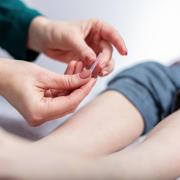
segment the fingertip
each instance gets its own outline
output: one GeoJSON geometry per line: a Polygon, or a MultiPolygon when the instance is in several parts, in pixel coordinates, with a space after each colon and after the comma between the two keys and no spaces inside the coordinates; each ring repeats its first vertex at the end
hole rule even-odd
{"type": "Polygon", "coordinates": [[[97,58],[86,58],[84,61],[84,62],[87,67],[91,67],[91,65],[95,63],[96,59],[97,58]]]}
{"type": "Polygon", "coordinates": [[[95,78],[91,78],[90,82],[92,83],[92,84],[96,82],[98,80],[95,78]]]}
{"type": "Polygon", "coordinates": [[[84,61],[86,65],[92,65],[96,60],[96,55],[94,51],[92,50],[91,50],[87,53],[86,54],[84,58],[84,61]]]}
{"type": "Polygon", "coordinates": [[[123,55],[126,56],[128,55],[128,51],[126,50],[124,50],[123,55]]]}
{"type": "Polygon", "coordinates": [[[126,44],[122,37],[121,38],[120,34],[118,39],[117,37],[113,44],[117,50],[118,50],[120,54],[124,56],[128,54],[128,50],[127,49],[126,44]]]}
{"type": "Polygon", "coordinates": [[[123,50],[123,55],[126,56],[128,55],[128,50],[124,41],[123,40],[123,45],[122,52],[123,50]]]}
{"type": "Polygon", "coordinates": [[[75,67],[76,65],[76,61],[72,60],[68,65],[64,74],[66,75],[70,75],[74,74],[75,67]]]}
{"type": "Polygon", "coordinates": [[[125,49],[121,47],[122,48],[117,51],[123,56],[127,56],[128,54],[128,53],[127,49],[125,49]]]}
{"type": "Polygon", "coordinates": [[[77,74],[82,72],[83,67],[83,63],[80,61],[78,61],[75,68],[75,72],[73,73],[77,74]]]}
{"type": "Polygon", "coordinates": [[[91,71],[86,69],[85,67],[83,70],[79,75],[80,78],[82,79],[86,79],[90,77],[91,75],[91,71]]]}

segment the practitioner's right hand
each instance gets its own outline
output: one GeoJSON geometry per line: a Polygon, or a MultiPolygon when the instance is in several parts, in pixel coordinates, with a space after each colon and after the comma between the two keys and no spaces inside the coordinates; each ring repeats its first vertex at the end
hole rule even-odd
{"type": "Polygon", "coordinates": [[[94,85],[95,83],[95,79],[91,78],[91,72],[87,71],[78,70],[76,74],[70,75],[69,69],[67,75],[62,75],[52,72],[51,72],[32,63],[22,61],[8,60],[0,59],[0,95],[4,96],[24,117],[28,121],[30,125],[36,126],[53,119],[61,117],[75,110],[80,103],[88,94],[94,85]]]}

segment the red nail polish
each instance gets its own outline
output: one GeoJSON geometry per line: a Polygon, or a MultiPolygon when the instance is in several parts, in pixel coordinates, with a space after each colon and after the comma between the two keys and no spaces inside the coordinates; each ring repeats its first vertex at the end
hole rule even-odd
{"type": "Polygon", "coordinates": [[[126,52],[125,50],[124,55],[127,56],[128,54],[127,50],[126,52]]]}

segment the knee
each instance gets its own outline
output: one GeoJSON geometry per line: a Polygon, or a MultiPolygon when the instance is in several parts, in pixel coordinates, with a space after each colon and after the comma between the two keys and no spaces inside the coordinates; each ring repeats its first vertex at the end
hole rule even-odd
{"type": "Polygon", "coordinates": [[[112,89],[122,93],[124,95],[134,104],[141,113],[145,120],[145,132],[147,132],[159,122],[164,117],[169,114],[172,104],[173,96],[174,98],[173,92],[175,92],[176,88],[169,75],[171,73],[169,68],[160,64],[156,62],[146,62],[134,66],[127,69],[121,72],[114,77],[109,83],[107,89],[112,89]]]}

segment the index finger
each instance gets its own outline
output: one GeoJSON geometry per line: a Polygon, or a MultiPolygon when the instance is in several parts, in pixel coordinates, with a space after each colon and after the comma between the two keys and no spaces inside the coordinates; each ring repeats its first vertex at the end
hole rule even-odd
{"type": "Polygon", "coordinates": [[[125,43],[123,39],[117,30],[112,26],[104,22],[100,21],[99,21],[101,29],[101,37],[108,42],[109,42],[118,50],[121,55],[127,55],[127,49],[125,43]]]}

